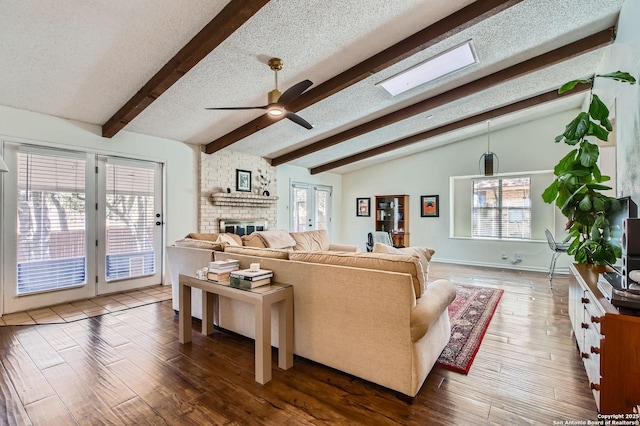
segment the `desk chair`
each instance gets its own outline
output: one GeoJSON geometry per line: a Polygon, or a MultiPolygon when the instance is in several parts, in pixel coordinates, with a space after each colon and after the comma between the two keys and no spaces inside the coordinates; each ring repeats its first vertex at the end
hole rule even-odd
{"type": "Polygon", "coordinates": [[[570,244],[568,243],[556,243],[553,234],[548,230],[550,229],[545,229],[545,233],[549,246],[553,252],[551,261],[548,273],[550,288],[552,288],[552,281],[554,273],[557,258],[563,253],[566,253],[570,244]]]}
{"type": "Polygon", "coordinates": [[[388,232],[380,231],[376,231],[368,233],[367,243],[366,244],[367,252],[371,252],[375,243],[377,242],[385,244],[391,246],[393,246],[390,236],[388,232]]]}

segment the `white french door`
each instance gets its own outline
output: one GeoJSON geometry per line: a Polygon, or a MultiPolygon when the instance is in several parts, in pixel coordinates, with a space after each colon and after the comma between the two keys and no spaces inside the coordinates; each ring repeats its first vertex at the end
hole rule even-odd
{"type": "Polygon", "coordinates": [[[328,186],[317,185],[297,182],[292,182],[290,196],[291,203],[290,214],[290,228],[292,232],[298,232],[323,229],[330,233],[331,219],[331,210],[332,188],[328,186]]]}
{"type": "Polygon", "coordinates": [[[103,294],[147,286],[160,283],[161,277],[162,232],[163,213],[162,215],[161,164],[98,156],[98,202],[97,217],[98,233],[104,243],[97,241],[98,271],[97,276],[98,294],[103,294]]]}
{"type": "Polygon", "coordinates": [[[84,153],[5,143],[4,156],[10,171],[3,176],[4,255],[3,262],[3,314],[21,311],[153,284],[161,283],[162,215],[161,165],[155,163],[131,162],[84,153]]]}

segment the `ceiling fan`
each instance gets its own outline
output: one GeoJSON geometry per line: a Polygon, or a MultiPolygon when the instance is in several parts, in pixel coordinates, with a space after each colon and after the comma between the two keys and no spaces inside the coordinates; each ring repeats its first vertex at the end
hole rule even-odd
{"type": "Polygon", "coordinates": [[[268,93],[268,104],[263,106],[245,107],[218,107],[204,108],[208,110],[238,110],[261,109],[266,110],[269,115],[273,117],[280,117],[284,115],[290,120],[308,129],[312,129],[312,125],[302,118],[294,113],[286,109],[286,106],[295,100],[307,89],[313,84],[310,80],[305,80],[296,84],[288,89],[282,94],[278,89],[278,73],[282,68],[283,63],[281,59],[277,58],[271,58],[268,63],[269,67],[275,72],[275,89],[268,93]]]}

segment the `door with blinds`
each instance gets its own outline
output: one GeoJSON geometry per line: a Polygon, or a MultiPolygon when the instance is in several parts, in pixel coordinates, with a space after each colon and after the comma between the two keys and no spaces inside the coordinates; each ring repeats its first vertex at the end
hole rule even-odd
{"type": "Polygon", "coordinates": [[[5,159],[11,172],[4,175],[3,196],[4,235],[3,284],[3,314],[17,312],[95,296],[101,294],[160,283],[160,258],[162,231],[161,211],[148,212],[161,206],[161,174],[159,165],[154,163],[138,163],[120,168],[117,160],[111,161],[115,167],[114,184],[110,187],[107,178],[109,162],[92,154],[73,152],[5,143],[5,159]],[[130,187],[125,188],[119,182],[126,179],[130,187]],[[152,182],[140,183],[143,179],[149,179],[149,175],[153,176],[152,182]]]}
{"type": "Polygon", "coordinates": [[[104,294],[157,284],[161,283],[162,223],[161,166],[157,163],[105,157],[99,156],[98,161],[98,217],[97,221],[100,237],[97,241],[98,261],[98,294],[104,294]]]}
{"type": "Polygon", "coordinates": [[[330,233],[330,227],[331,221],[330,217],[331,207],[331,187],[327,186],[296,182],[291,183],[291,191],[290,228],[292,232],[300,232],[310,230],[316,230],[325,229],[330,233]]]}

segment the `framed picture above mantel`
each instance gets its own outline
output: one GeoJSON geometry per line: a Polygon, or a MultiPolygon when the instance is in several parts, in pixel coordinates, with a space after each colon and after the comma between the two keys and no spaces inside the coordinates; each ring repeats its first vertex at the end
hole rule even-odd
{"type": "Polygon", "coordinates": [[[236,191],[243,192],[251,192],[251,171],[236,169],[236,191]]]}

